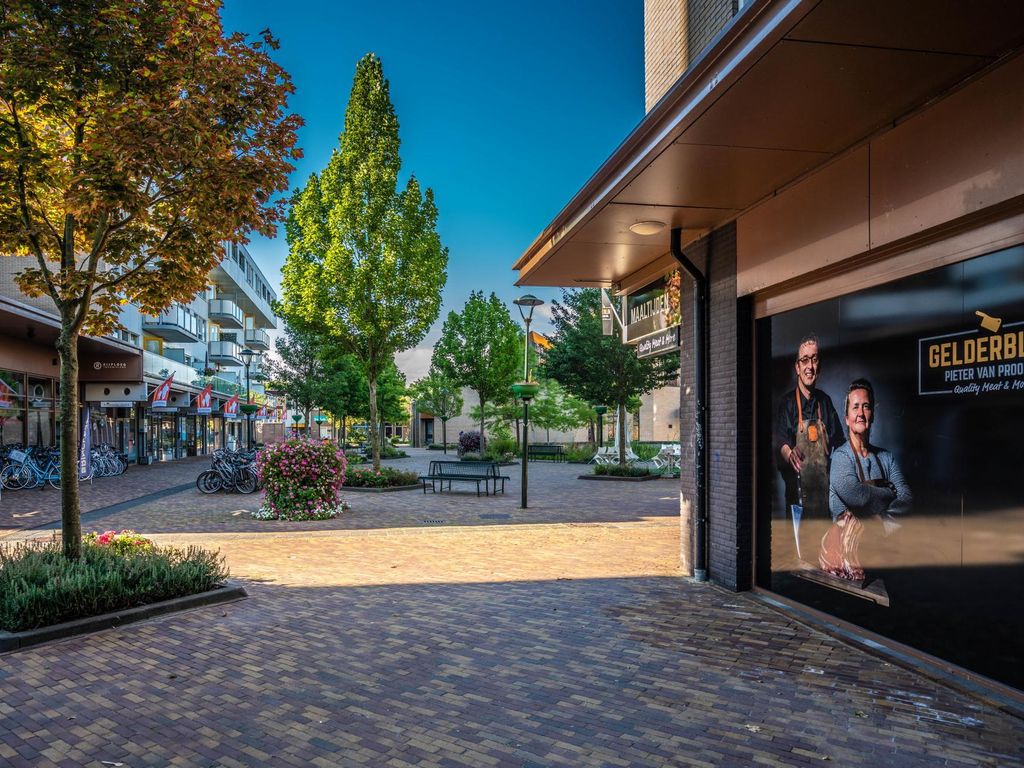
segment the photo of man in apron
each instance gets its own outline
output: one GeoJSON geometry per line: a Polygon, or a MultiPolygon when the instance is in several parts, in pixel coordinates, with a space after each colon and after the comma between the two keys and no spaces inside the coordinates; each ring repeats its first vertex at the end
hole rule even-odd
{"type": "Polygon", "coordinates": [[[820,372],[819,345],[817,335],[807,334],[799,344],[794,366],[797,378],[797,386],[785,395],[779,404],[775,424],[775,455],[785,484],[786,506],[792,523],[798,568],[813,568],[822,534],[816,522],[828,527],[831,522],[829,511],[829,459],[832,452],[845,442],[843,427],[832,401],[827,394],[816,387],[820,372]]]}

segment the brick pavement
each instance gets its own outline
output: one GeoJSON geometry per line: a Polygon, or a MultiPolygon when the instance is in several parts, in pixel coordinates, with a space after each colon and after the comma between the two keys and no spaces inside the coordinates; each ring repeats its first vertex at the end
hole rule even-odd
{"type": "MultiPolygon", "coordinates": [[[[100,478],[81,484],[81,508],[83,513],[131,500],[140,496],[195,482],[198,472],[210,464],[209,457],[197,457],[173,462],[159,463],[146,466],[132,465],[123,476],[100,478]]],[[[0,539],[22,530],[60,521],[60,490],[47,487],[16,491],[4,490],[0,499],[0,539]]]]}
{"type": "MultiPolygon", "coordinates": [[[[625,486],[574,481],[575,467],[538,468],[536,518],[480,521],[479,514],[513,509],[515,501],[462,499],[466,524],[418,525],[422,510],[402,518],[390,505],[440,504],[455,512],[456,502],[410,493],[359,496],[350,520],[373,515],[368,524],[283,530],[230,514],[239,497],[219,497],[224,521],[210,507],[192,527],[174,523],[190,502],[178,501],[164,509],[162,541],[217,545],[252,594],[246,601],[171,616],[0,657],[0,764],[16,766],[167,766],[645,766],[678,765],[1008,766],[1024,764],[1024,731],[1018,720],[792,621],[748,597],[690,583],[678,576],[677,497],[669,481],[625,486]],[[599,506],[588,523],[571,520],[582,493],[599,506]]],[[[161,512],[145,504],[137,510],[155,521],[161,512]]]]}

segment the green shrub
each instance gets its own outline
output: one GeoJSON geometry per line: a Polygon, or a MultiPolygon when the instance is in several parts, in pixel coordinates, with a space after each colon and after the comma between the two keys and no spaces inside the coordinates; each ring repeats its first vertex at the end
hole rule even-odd
{"type": "Polygon", "coordinates": [[[516,440],[510,437],[495,436],[487,440],[486,444],[486,448],[483,455],[486,460],[499,462],[512,460],[511,459],[518,454],[516,440]]]}
{"type": "Polygon", "coordinates": [[[192,546],[185,550],[169,547],[133,546],[123,554],[114,546],[83,541],[82,556],[77,562],[63,557],[60,543],[54,540],[43,544],[22,543],[12,546],[0,546],[0,629],[14,632],[37,628],[139,606],[210,590],[223,582],[229,574],[221,554],[192,546]]]}
{"type": "MultiPolygon", "coordinates": [[[[445,444],[438,444],[434,443],[427,446],[427,450],[436,450],[440,451],[445,449],[445,444]]],[[[452,450],[457,448],[457,444],[453,443],[447,443],[447,450],[452,450]]]]}
{"type": "MultiPolygon", "coordinates": [[[[381,447],[380,455],[382,459],[391,459],[408,457],[406,453],[389,444],[386,444],[381,447]]],[[[368,449],[367,454],[372,455],[368,449]]]]}
{"type": "Polygon", "coordinates": [[[469,452],[463,454],[460,458],[461,461],[479,461],[483,460],[482,456],[478,453],[469,452]]]}
{"type": "Polygon", "coordinates": [[[566,461],[571,462],[586,463],[593,457],[597,450],[597,446],[592,443],[582,443],[568,446],[565,449],[566,461]]]}
{"type": "Polygon", "coordinates": [[[660,444],[642,442],[634,440],[631,444],[632,451],[637,455],[639,461],[648,461],[654,458],[660,452],[661,448],[660,444]]]}
{"type": "Polygon", "coordinates": [[[375,488],[390,487],[419,484],[419,475],[415,472],[403,471],[388,467],[382,467],[379,472],[369,468],[365,469],[350,469],[346,475],[345,487],[370,487],[375,488]]]}
{"type": "Polygon", "coordinates": [[[594,467],[594,475],[600,475],[622,477],[641,477],[651,475],[651,470],[645,467],[623,466],[616,464],[610,465],[598,465],[594,467]]]}

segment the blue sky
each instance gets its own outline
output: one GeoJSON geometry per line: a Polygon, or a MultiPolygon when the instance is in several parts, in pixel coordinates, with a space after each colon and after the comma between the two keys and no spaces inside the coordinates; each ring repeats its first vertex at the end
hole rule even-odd
{"type": "MultiPolygon", "coordinates": [[[[446,313],[461,309],[471,290],[493,291],[510,304],[523,290],[514,287],[513,262],[643,117],[643,6],[641,0],[523,0],[503,4],[464,0],[397,0],[283,3],[278,0],[226,0],[223,15],[225,30],[255,34],[268,26],[282,45],[275,58],[291,75],[296,88],[290,107],[306,120],[298,141],[306,154],[291,178],[295,187],[323,168],[338,139],[356,62],[369,51],[381,57],[399,120],[404,174],[413,173],[436,193],[441,240],[449,249],[449,276],[440,318],[418,349],[399,356],[399,364],[412,379],[422,375],[446,313]]],[[[282,233],[275,241],[254,236],[249,249],[276,288],[287,250],[282,233]]],[[[557,289],[529,289],[547,301],[558,296],[557,289]]]]}

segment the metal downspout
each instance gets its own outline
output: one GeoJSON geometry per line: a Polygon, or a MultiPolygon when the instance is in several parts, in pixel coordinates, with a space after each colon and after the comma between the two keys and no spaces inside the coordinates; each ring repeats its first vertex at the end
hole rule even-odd
{"type": "Polygon", "coordinates": [[[684,255],[681,246],[681,228],[673,228],[671,232],[671,254],[694,280],[694,329],[693,333],[695,388],[695,480],[696,502],[694,569],[694,580],[704,582],[708,580],[707,555],[708,502],[707,481],[707,449],[708,343],[707,335],[709,302],[707,277],[684,255]]]}

